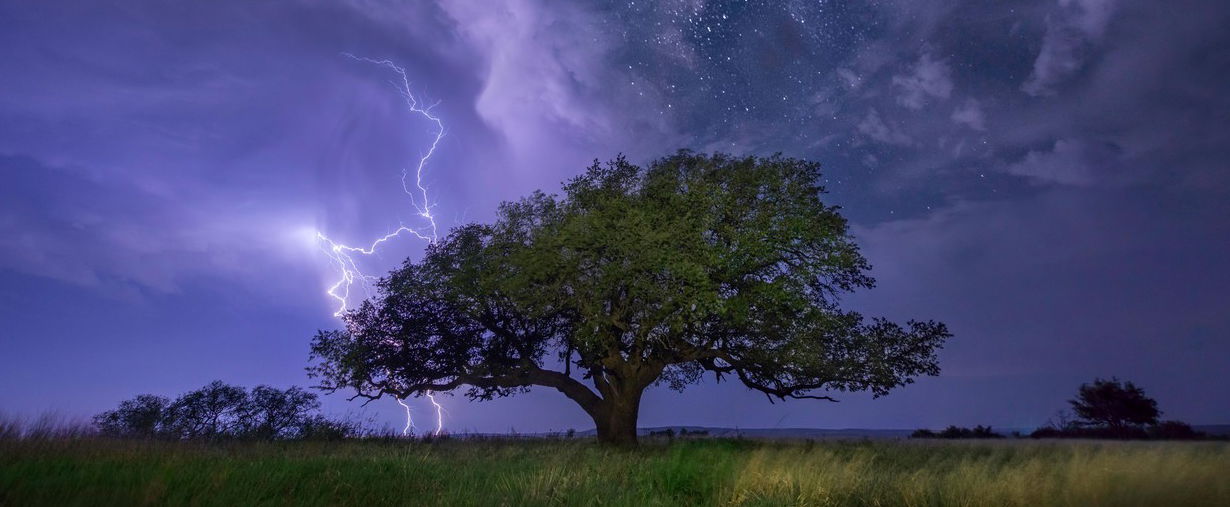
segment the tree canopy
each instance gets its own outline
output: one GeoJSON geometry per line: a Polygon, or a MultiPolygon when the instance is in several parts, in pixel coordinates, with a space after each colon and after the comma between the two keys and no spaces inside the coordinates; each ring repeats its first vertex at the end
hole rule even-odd
{"type": "Polygon", "coordinates": [[[352,389],[360,398],[400,397],[462,388],[477,400],[509,395],[534,385],[555,388],[577,403],[594,419],[601,441],[635,443],[637,414],[643,389],[658,382],[680,390],[709,373],[719,380],[732,378],[772,399],[807,398],[831,400],[834,391],[868,391],[879,397],[921,375],[939,374],[935,352],[950,335],[942,323],[915,320],[902,325],[840,308],[842,294],[873,286],[868,266],[837,207],[824,203],[818,163],[783,157],[736,157],[680,152],[642,167],[621,158],[593,166],[564,185],[562,197],[539,192],[501,206],[495,223],[462,225],[428,248],[420,261],[409,260],[378,283],[378,295],[345,315],[346,329],[319,332],[312,343],[313,373],[326,390],[352,389]]]}
{"type": "Polygon", "coordinates": [[[1080,418],[1082,423],[1088,426],[1102,426],[1114,429],[1121,429],[1156,424],[1161,413],[1158,409],[1156,401],[1146,396],[1141,388],[1129,381],[1122,384],[1117,378],[1112,380],[1096,379],[1091,383],[1081,385],[1077,398],[1069,401],[1076,415],[1080,418]]]}
{"type": "Polygon", "coordinates": [[[121,402],[117,408],[97,415],[93,420],[101,433],[108,436],[133,438],[208,439],[236,438],[270,440],[292,438],[330,438],[333,434],[352,435],[347,422],[328,420],[316,412],[320,406],[316,394],[294,386],[284,389],[261,385],[249,390],[219,381],[214,381],[201,388],[182,394],[173,401],[161,396],[146,394],[121,402]]]}

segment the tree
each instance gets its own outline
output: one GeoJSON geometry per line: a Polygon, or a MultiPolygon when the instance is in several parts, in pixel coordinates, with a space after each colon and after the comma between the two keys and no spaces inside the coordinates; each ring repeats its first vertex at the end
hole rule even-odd
{"type": "Polygon", "coordinates": [[[95,424],[103,435],[123,437],[194,439],[245,438],[270,440],[292,438],[339,438],[358,435],[364,430],[358,422],[331,420],[317,413],[320,405],[316,394],[294,386],[284,389],[261,385],[249,391],[241,387],[214,381],[200,389],[184,393],[172,402],[163,397],[146,394],[121,402],[117,409],[101,413],[94,417],[95,424]]]}
{"type": "Polygon", "coordinates": [[[463,225],[427,249],[421,261],[407,261],[377,284],[378,295],[344,316],[346,329],[319,332],[313,341],[311,372],[328,392],[349,388],[360,398],[402,397],[461,388],[473,399],[490,399],[542,385],[560,391],[592,416],[601,442],[634,444],[641,396],[647,387],[661,382],[679,391],[711,372],[718,381],[733,378],[773,399],[804,398],[831,400],[834,391],[871,391],[877,398],[921,375],[938,375],[935,352],[950,335],[942,323],[911,321],[904,326],[839,308],[840,295],[875,283],[837,207],[823,203],[818,164],[779,156],[738,158],[683,151],[640,168],[622,158],[598,164],[566,183],[562,197],[537,192],[517,202],[502,204],[496,223],[463,225]]]}
{"type": "Polygon", "coordinates": [[[230,435],[242,425],[240,419],[247,396],[246,390],[242,387],[229,385],[217,380],[197,390],[183,394],[168,407],[165,426],[175,436],[186,439],[209,438],[217,438],[230,435]]]}
{"type": "Polygon", "coordinates": [[[167,398],[149,394],[142,394],[132,399],[121,402],[117,409],[101,413],[94,417],[94,423],[104,435],[120,437],[135,437],[150,438],[161,434],[164,430],[164,422],[170,402],[167,398]]]}
{"type": "Polygon", "coordinates": [[[1116,378],[1105,380],[1099,378],[1090,384],[1081,384],[1077,398],[1068,401],[1082,424],[1088,426],[1102,426],[1118,432],[1130,429],[1139,429],[1140,426],[1156,424],[1160,415],[1156,401],[1146,396],[1143,390],[1130,382],[1122,383],[1116,378]]]}
{"type": "Polygon", "coordinates": [[[239,409],[237,433],[244,437],[260,439],[273,439],[289,437],[309,425],[313,418],[313,414],[320,406],[317,395],[295,386],[283,390],[264,385],[259,385],[251,390],[239,409]]]}

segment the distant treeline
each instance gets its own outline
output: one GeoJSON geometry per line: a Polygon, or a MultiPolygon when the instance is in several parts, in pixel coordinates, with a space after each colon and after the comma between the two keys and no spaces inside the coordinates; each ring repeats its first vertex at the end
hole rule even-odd
{"type": "MultiPolygon", "coordinates": [[[[368,422],[325,417],[321,412],[318,396],[299,387],[279,388],[262,385],[249,389],[216,381],[172,399],[150,394],[143,394],[122,402],[116,408],[94,416],[91,425],[59,424],[48,417],[23,426],[19,421],[0,418],[0,440],[54,438],[74,438],[95,435],[111,437],[174,440],[329,440],[398,436],[390,429],[375,430],[368,422]]],[[[1183,440],[1226,439],[1230,436],[1206,434],[1181,421],[1161,420],[1156,401],[1146,396],[1142,389],[1130,382],[1097,379],[1081,386],[1076,397],[1070,401],[1071,413],[1063,412],[1054,420],[1026,435],[1015,431],[1010,436],[1017,438],[1133,439],[1183,440]]],[[[998,439],[1006,436],[980,424],[972,428],[950,426],[942,430],[918,429],[909,436],[916,439],[998,439]]],[[[649,436],[668,439],[711,436],[709,430],[667,429],[650,431],[649,436]]],[[[570,431],[546,437],[572,439],[577,432],[570,431]]]]}
{"type": "Polygon", "coordinates": [[[983,426],[979,425],[971,429],[963,427],[951,426],[941,431],[937,432],[927,429],[920,429],[913,432],[909,438],[931,438],[954,439],[981,438],[1004,438],[1004,435],[993,432],[990,426],[983,426]]]}
{"type": "Polygon", "coordinates": [[[218,381],[214,381],[199,389],[185,393],[173,400],[158,395],[144,394],[121,402],[117,408],[97,415],[93,421],[99,433],[106,436],[126,438],[153,438],[183,440],[250,439],[257,440],[312,439],[334,440],[358,436],[363,430],[363,424],[349,420],[331,419],[319,413],[320,404],[316,394],[297,387],[282,389],[261,385],[250,390],[218,381]]]}
{"type": "MultiPolygon", "coordinates": [[[[1161,421],[1156,401],[1146,396],[1141,388],[1130,382],[1122,382],[1113,378],[1109,380],[1097,379],[1080,387],[1076,398],[1069,401],[1074,417],[1066,412],[1059,412],[1058,421],[1054,420],[1030,433],[1029,438],[1129,439],[1188,440],[1215,439],[1220,438],[1197,431],[1185,422],[1173,420],[1161,421]]],[[[926,429],[920,429],[911,434],[911,438],[931,438],[954,439],[979,438],[1003,438],[1003,435],[993,432],[989,426],[977,426],[973,429],[954,426],[950,426],[944,430],[937,432],[926,429]]],[[[1015,437],[1026,436],[1013,432],[1015,437]]]]}
{"type": "Polygon", "coordinates": [[[709,430],[690,430],[681,427],[677,432],[672,428],[668,428],[663,430],[649,431],[649,437],[665,437],[669,439],[677,436],[682,438],[693,437],[705,437],[709,435],[709,430]]]}

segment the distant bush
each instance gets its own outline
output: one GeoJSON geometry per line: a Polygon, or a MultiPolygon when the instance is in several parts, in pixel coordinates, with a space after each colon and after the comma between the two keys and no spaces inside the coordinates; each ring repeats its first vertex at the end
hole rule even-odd
{"type": "Polygon", "coordinates": [[[1058,421],[1053,421],[1031,433],[1030,438],[1066,438],[1140,440],[1148,439],[1171,440],[1195,440],[1216,438],[1204,433],[1196,431],[1186,422],[1172,420],[1159,422],[1160,411],[1156,401],[1146,396],[1143,389],[1131,382],[1122,382],[1115,377],[1109,380],[1095,379],[1092,383],[1080,385],[1076,399],[1068,400],[1077,419],[1072,419],[1065,411],[1058,414],[1058,421]]]}
{"type": "Polygon", "coordinates": [[[1175,440],[1196,440],[1209,438],[1208,434],[1194,430],[1190,425],[1181,421],[1170,420],[1163,421],[1149,429],[1149,436],[1154,439],[1175,440]]]}
{"type": "Polygon", "coordinates": [[[162,438],[179,440],[248,439],[255,440],[304,439],[337,440],[363,435],[363,425],[354,421],[329,419],[317,413],[320,406],[317,395],[297,387],[282,389],[261,385],[249,391],[244,388],[215,381],[199,389],[185,393],[174,400],[146,393],[121,402],[117,408],[97,415],[93,420],[98,431],[105,436],[125,438],[162,438]]]}
{"type": "Polygon", "coordinates": [[[1149,425],[1156,425],[1161,413],[1158,409],[1156,401],[1146,396],[1143,389],[1130,382],[1121,382],[1116,377],[1109,380],[1095,379],[1091,384],[1081,384],[1076,398],[1068,401],[1078,418],[1077,423],[1085,426],[1110,428],[1113,433],[1149,425]]]}
{"type": "Polygon", "coordinates": [[[939,432],[935,432],[928,429],[918,429],[911,434],[909,438],[924,439],[930,438],[943,439],[976,439],[1005,438],[1002,434],[995,433],[990,426],[976,426],[972,428],[959,427],[952,425],[939,432]]]}
{"type": "Polygon", "coordinates": [[[324,441],[338,441],[363,437],[370,433],[362,422],[346,419],[334,419],[325,417],[321,415],[314,415],[303,422],[296,437],[303,440],[324,441]]]}
{"type": "Polygon", "coordinates": [[[683,438],[690,437],[709,436],[709,430],[689,430],[686,428],[680,428],[677,433],[673,428],[668,428],[664,430],[654,431],[649,431],[649,436],[654,437],[660,437],[673,438],[676,436],[683,438]]]}
{"type": "Polygon", "coordinates": [[[1032,432],[1029,436],[1036,439],[1041,438],[1065,438],[1100,439],[1140,440],[1149,438],[1149,433],[1142,427],[1123,427],[1119,428],[1103,427],[1071,426],[1044,426],[1032,432]]]}
{"type": "Polygon", "coordinates": [[[1171,420],[1148,426],[1113,427],[1109,426],[1094,427],[1070,424],[1065,426],[1050,425],[1039,428],[1028,436],[1035,439],[1048,438],[1107,439],[1130,440],[1144,440],[1148,439],[1163,440],[1196,440],[1215,439],[1211,435],[1194,430],[1188,423],[1171,420]]]}

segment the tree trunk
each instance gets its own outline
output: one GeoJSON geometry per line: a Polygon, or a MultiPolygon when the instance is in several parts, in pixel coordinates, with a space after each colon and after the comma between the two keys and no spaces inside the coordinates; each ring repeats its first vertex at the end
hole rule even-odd
{"type": "Polygon", "coordinates": [[[605,401],[598,410],[591,414],[596,424],[597,438],[600,443],[621,446],[637,446],[637,426],[642,390],[634,390],[634,392],[625,393],[621,396],[605,401]]]}

